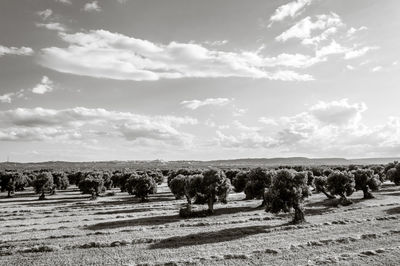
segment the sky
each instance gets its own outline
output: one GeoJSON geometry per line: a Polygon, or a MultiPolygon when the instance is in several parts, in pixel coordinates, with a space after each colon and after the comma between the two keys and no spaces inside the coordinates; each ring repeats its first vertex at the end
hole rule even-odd
{"type": "Polygon", "coordinates": [[[400,74],[400,2],[396,0],[254,0],[250,1],[230,0],[1,0],[0,6],[0,161],[30,162],[63,160],[71,161],[134,160],[207,160],[218,159],[303,156],[312,158],[323,157],[363,158],[400,156],[400,74]]]}

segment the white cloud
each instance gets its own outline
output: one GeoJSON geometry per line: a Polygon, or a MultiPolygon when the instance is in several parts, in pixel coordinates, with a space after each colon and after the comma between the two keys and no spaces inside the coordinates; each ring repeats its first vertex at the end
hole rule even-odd
{"type": "Polygon", "coordinates": [[[54,12],[50,9],[45,9],[47,10],[39,11],[37,13],[43,20],[47,20],[53,13],[54,12]]]}
{"type": "Polygon", "coordinates": [[[3,103],[11,103],[15,97],[19,98],[24,96],[24,89],[22,89],[16,92],[13,92],[7,93],[3,95],[0,95],[0,102],[3,103]]]}
{"type": "Polygon", "coordinates": [[[374,67],[370,70],[373,72],[378,72],[382,70],[384,68],[381,66],[378,66],[374,67]]]}
{"type": "Polygon", "coordinates": [[[222,106],[226,105],[232,101],[232,99],[224,98],[208,98],[204,100],[195,100],[183,101],[179,104],[183,105],[183,107],[193,110],[195,110],[201,107],[208,106],[222,106]]]}
{"type": "Polygon", "coordinates": [[[71,0],[54,0],[57,2],[67,5],[71,5],[72,4],[71,0]]]}
{"type": "Polygon", "coordinates": [[[6,55],[17,55],[28,56],[33,54],[33,49],[28,47],[23,47],[19,48],[15,47],[8,47],[0,45],[0,57],[6,55]]]}
{"type": "Polygon", "coordinates": [[[41,82],[35,86],[32,90],[33,93],[38,94],[44,94],[53,91],[53,83],[47,76],[43,76],[41,82]]]}
{"type": "Polygon", "coordinates": [[[360,57],[364,55],[368,52],[372,50],[375,50],[380,48],[376,46],[368,46],[364,47],[361,47],[363,48],[350,50],[345,54],[345,59],[351,59],[360,57]]]}
{"type": "Polygon", "coordinates": [[[318,15],[313,19],[309,16],[301,20],[293,26],[275,38],[278,41],[284,42],[292,38],[303,39],[309,39],[314,31],[319,30],[325,30],[332,27],[340,27],[345,26],[338,15],[334,13],[318,15]]]}
{"type": "Polygon", "coordinates": [[[347,99],[343,99],[338,101],[326,102],[321,101],[310,108],[309,113],[315,117],[319,122],[326,124],[340,125],[351,124],[355,124],[360,121],[362,112],[366,111],[367,108],[365,103],[360,103],[350,104],[347,99]]]}
{"type": "Polygon", "coordinates": [[[346,65],[346,68],[349,70],[353,70],[356,68],[351,65],[346,65]]]}
{"type": "Polygon", "coordinates": [[[364,31],[368,29],[367,27],[363,26],[362,26],[358,28],[351,27],[347,32],[347,36],[350,37],[352,37],[354,34],[360,31],[364,31]]]}
{"type": "Polygon", "coordinates": [[[62,39],[70,45],[66,48],[51,47],[42,49],[40,64],[60,72],[96,77],[123,80],[137,80],[135,81],[164,79],[218,77],[236,77],[259,78],[288,81],[306,81],[314,79],[311,75],[298,73],[291,70],[280,68],[276,71],[277,66],[292,66],[309,65],[307,57],[296,55],[284,55],[273,58],[264,57],[257,53],[251,52],[240,52],[240,53],[210,50],[198,44],[172,42],[167,45],[153,43],[149,41],[134,38],[123,35],[102,30],[98,30],[85,33],[81,32],[73,34],[59,33],[62,39]]]}
{"type": "Polygon", "coordinates": [[[45,28],[49,30],[53,30],[55,31],[62,32],[66,31],[66,26],[58,22],[51,22],[49,23],[36,23],[36,26],[40,28],[45,28]]]}
{"type": "Polygon", "coordinates": [[[260,117],[258,121],[263,124],[270,126],[277,126],[278,124],[276,120],[272,118],[264,117],[260,117]]]}
{"type": "Polygon", "coordinates": [[[294,18],[304,11],[305,7],[310,5],[312,1],[313,0],[296,0],[298,1],[293,1],[286,4],[278,7],[270,18],[271,23],[272,22],[281,21],[288,17],[294,18]]]}
{"type": "Polygon", "coordinates": [[[94,1],[90,3],[86,3],[84,6],[83,10],[87,12],[91,12],[96,11],[94,12],[99,12],[101,11],[101,7],[99,6],[98,1],[94,1]]]}
{"type": "Polygon", "coordinates": [[[5,111],[0,111],[0,140],[24,141],[45,140],[74,140],[78,139],[87,140],[91,140],[97,137],[105,137],[118,138],[134,142],[146,140],[154,140],[173,145],[186,145],[191,142],[192,136],[177,129],[179,127],[183,125],[192,125],[197,123],[197,120],[189,117],[163,116],[148,116],[125,112],[110,111],[103,109],[90,109],[81,107],[59,110],[39,108],[21,108],[5,111]]]}

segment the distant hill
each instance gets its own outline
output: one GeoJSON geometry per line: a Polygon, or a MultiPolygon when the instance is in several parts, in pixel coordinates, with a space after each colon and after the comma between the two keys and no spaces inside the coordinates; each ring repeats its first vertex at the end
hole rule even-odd
{"type": "Polygon", "coordinates": [[[183,161],[164,161],[160,160],[146,161],[111,161],[89,162],[76,162],[54,161],[34,163],[22,163],[6,162],[0,163],[0,169],[61,169],[65,170],[72,169],[122,169],[126,168],[135,169],[157,168],[164,169],[174,169],[184,167],[204,168],[205,167],[237,167],[241,168],[248,167],[259,167],[286,166],[303,165],[307,166],[318,165],[344,165],[357,164],[361,165],[374,164],[385,164],[396,160],[400,160],[400,158],[374,158],[356,159],[334,158],[317,158],[295,157],[290,157],[286,158],[255,158],[233,159],[222,160],[200,161],[191,160],[183,161]]]}

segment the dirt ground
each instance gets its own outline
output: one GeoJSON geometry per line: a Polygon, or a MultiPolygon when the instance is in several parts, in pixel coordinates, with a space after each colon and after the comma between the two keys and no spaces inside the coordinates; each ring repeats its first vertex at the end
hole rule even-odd
{"type": "MultiPolygon", "coordinates": [[[[262,202],[258,200],[245,201],[243,193],[231,194],[226,205],[220,204],[215,205],[215,215],[203,218],[181,219],[177,214],[184,200],[176,200],[165,185],[160,186],[158,193],[150,197],[148,202],[142,203],[126,193],[122,193],[115,189],[115,196],[104,196],[95,201],[89,200],[89,195],[83,195],[74,187],[60,192],[44,201],[38,201],[38,197],[30,190],[20,192],[12,199],[6,198],[6,193],[0,194],[0,265],[183,265],[191,264],[200,265],[314,265],[325,264],[348,265],[400,265],[400,188],[386,183],[381,191],[373,193],[377,198],[370,200],[361,200],[362,192],[356,192],[350,197],[355,203],[347,207],[336,206],[336,200],[327,200],[323,194],[313,194],[305,203],[307,223],[300,225],[290,225],[291,214],[272,215],[257,207],[262,202]]],[[[207,206],[195,206],[200,209],[207,206]]]]}

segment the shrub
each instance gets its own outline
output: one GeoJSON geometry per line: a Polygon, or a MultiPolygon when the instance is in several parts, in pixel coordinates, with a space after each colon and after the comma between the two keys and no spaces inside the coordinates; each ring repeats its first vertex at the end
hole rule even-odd
{"type": "Polygon", "coordinates": [[[305,198],[306,198],[311,194],[307,185],[307,175],[303,172],[296,172],[283,169],[278,171],[276,175],[273,179],[270,187],[265,195],[266,207],[266,211],[274,213],[285,212],[289,212],[292,207],[295,211],[294,217],[293,219],[293,223],[300,223],[305,221],[303,203],[305,198]]]}
{"type": "Polygon", "coordinates": [[[354,191],[355,183],[354,179],[354,175],[349,172],[345,171],[334,171],[328,176],[327,181],[327,188],[331,195],[336,195],[340,196],[340,202],[344,205],[348,205],[352,203],[350,200],[348,200],[346,196],[350,196],[354,191]]]}
{"type": "Polygon", "coordinates": [[[0,181],[1,191],[7,191],[8,193],[8,197],[12,197],[12,193],[13,195],[15,191],[15,176],[13,172],[5,171],[0,174],[0,181]]]}
{"type": "Polygon", "coordinates": [[[42,172],[38,174],[33,181],[33,184],[32,184],[36,192],[36,193],[40,194],[39,199],[40,200],[44,200],[45,198],[45,191],[51,190],[53,186],[53,177],[51,173],[49,172],[42,172]]]}
{"type": "Polygon", "coordinates": [[[374,198],[374,197],[369,190],[375,191],[379,190],[381,183],[378,175],[374,175],[373,171],[368,169],[359,169],[352,172],[354,176],[355,182],[355,189],[358,190],[362,190],[364,195],[364,199],[369,199],[374,198]]]}
{"type": "Polygon", "coordinates": [[[236,176],[240,171],[239,169],[230,169],[228,170],[224,170],[224,172],[226,176],[230,181],[232,184],[233,182],[233,181],[236,176]]]}
{"type": "Polygon", "coordinates": [[[135,172],[134,172],[130,174],[125,183],[125,187],[127,192],[131,195],[134,195],[135,193],[135,189],[139,175],[135,172]]]}

